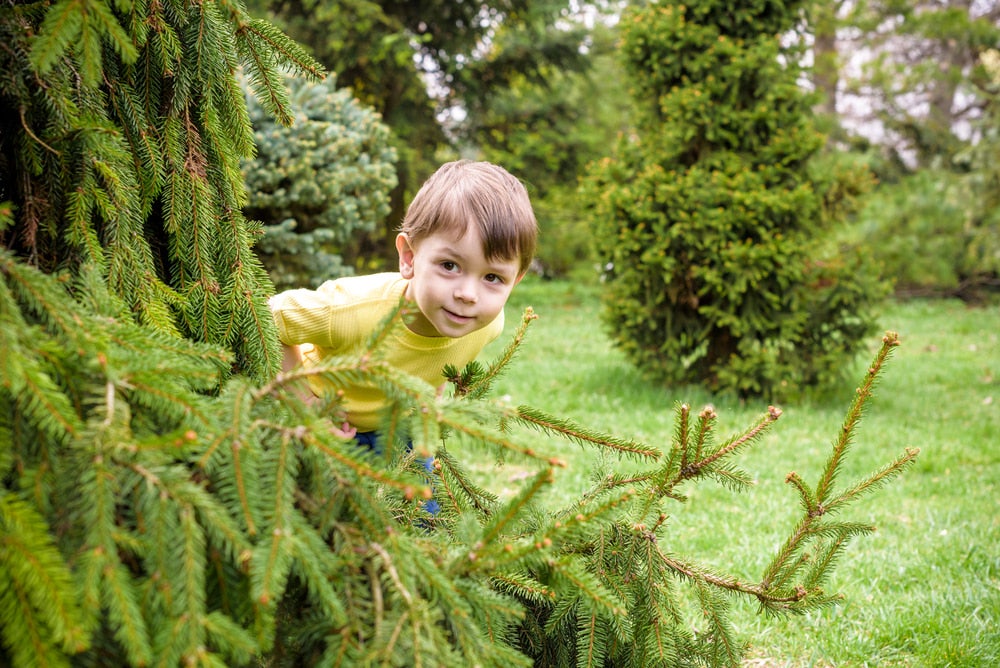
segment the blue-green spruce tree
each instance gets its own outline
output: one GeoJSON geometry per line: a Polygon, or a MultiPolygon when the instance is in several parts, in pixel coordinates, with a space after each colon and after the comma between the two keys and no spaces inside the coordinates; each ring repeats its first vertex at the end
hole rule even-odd
{"type": "Polygon", "coordinates": [[[390,144],[390,132],[377,113],[356,101],[347,89],[337,89],[335,76],[316,82],[300,79],[289,80],[290,101],[295,116],[290,127],[280,123],[250,95],[248,103],[256,147],[255,157],[242,163],[248,194],[244,215],[263,222],[263,234],[256,248],[277,289],[310,286],[353,272],[355,261],[364,266],[364,258],[352,257],[352,240],[364,232],[371,232],[389,212],[389,192],[396,186],[395,151],[390,144]]]}

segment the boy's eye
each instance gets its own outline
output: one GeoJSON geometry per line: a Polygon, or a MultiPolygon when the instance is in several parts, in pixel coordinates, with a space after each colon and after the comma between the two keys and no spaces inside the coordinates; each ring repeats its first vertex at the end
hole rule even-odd
{"type": "Polygon", "coordinates": [[[457,263],[450,261],[442,261],[441,265],[443,269],[450,272],[457,268],[457,263]]]}
{"type": "Polygon", "coordinates": [[[491,283],[503,283],[504,281],[503,277],[492,273],[486,275],[485,280],[491,283]]]}

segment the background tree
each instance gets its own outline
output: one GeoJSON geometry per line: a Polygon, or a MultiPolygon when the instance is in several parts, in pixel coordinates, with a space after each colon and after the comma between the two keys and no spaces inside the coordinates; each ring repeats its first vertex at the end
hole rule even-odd
{"type": "MultiPolygon", "coordinates": [[[[599,22],[591,28],[587,46],[588,67],[583,71],[554,70],[534,77],[513,77],[505,87],[482,96],[456,131],[462,142],[478,151],[483,158],[505,165],[528,184],[541,230],[535,268],[549,278],[576,274],[589,280],[595,275],[591,253],[586,208],[578,193],[578,183],[588,164],[605,155],[609,147],[628,126],[629,107],[615,52],[617,36],[614,29],[599,22]]],[[[505,32],[500,30],[494,46],[500,53],[508,49],[504,42],[505,32]]]]}
{"type": "Polygon", "coordinates": [[[851,82],[852,89],[863,94],[872,116],[889,136],[881,142],[898,152],[905,163],[921,167],[943,166],[967,144],[970,129],[969,122],[980,116],[985,101],[969,78],[983,51],[996,48],[1000,39],[1000,3],[990,0],[951,0],[947,2],[887,2],[867,1],[855,3],[847,21],[857,33],[854,50],[868,55],[861,64],[861,76],[851,82]]]}
{"type": "Polygon", "coordinates": [[[977,183],[988,182],[990,170],[982,160],[971,158],[982,154],[979,143],[991,141],[991,95],[983,84],[983,57],[1000,43],[1000,4],[989,0],[982,2],[857,2],[843,20],[840,47],[854,53],[855,73],[844,73],[845,91],[865,113],[845,120],[844,125],[852,128],[858,145],[868,151],[880,184],[859,216],[854,233],[858,242],[870,248],[883,274],[894,283],[897,295],[956,296],[971,301],[980,300],[996,281],[992,250],[985,250],[981,240],[991,237],[991,229],[978,206],[977,183]]]}
{"type": "Polygon", "coordinates": [[[298,46],[271,26],[235,8],[225,11],[215,3],[190,7],[156,4],[145,9],[144,22],[131,24],[106,3],[97,1],[89,11],[67,0],[50,5],[8,2],[4,8],[0,115],[5,129],[0,138],[0,198],[13,201],[20,224],[0,230],[0,243],[44,270],[77,272],[90,265],[105,279],[110,291],[139,322],[164,333],[225,346],[236,353],[236,367],[262,379],[272,374],[278,364],[265,296],[271,285],[252,249],[255,231],[240,214],[245,197],[239,160],[254,149],[244,97],[233,73],[241,65],[268,110],[288,122],[287,95],[274,68],[280,65],[313,74],[321,70],[298,46]]]}
{"type": "Polygon", "coordinates": [[[524,76],[536,81],[564,69],[579,69],[586,60],[578,48],[585,33],[576,23],[556,29],[555,25],[569,11],[567,0],[493,0],[489,2],[457,2],[434,0],[416,2],[353,0],[328,4],[311,0],[255,0],[251,5],[269,13],[272,19],[298,41],[308,46],[317,59],[337,75],[338,84],[349,89],[361,102],[372,107],[393,130],[393,145],[397,152],[397,185],[391,193],[390,211],[374,234],[363,236],[349,261],[357,267],[380,268],[392,265],[395,255],[393,240],[407,203],[421,183],[445,160],[457,157],[456,136],[447,134],[440,120],[456,107],[470,112],[482,102],[524,76]],[[497,49],[496,32],[503,31],[505,48],[497,49]]]}
{"type": "Polygon", "coordinates": [[[971,125],[979,139],[951,158],[941,155],[942,166],[919,169],[883,183],[869,199],[858,217],[854,230],[858,242],[871,248],[885,275],[892,278],[897,295],[955,297],[974,303],[981,302],[1000,285],[1000,238],[998,234],[996,153],[997,139],[996,97],[997,93],[997,51],[985,51],[968,83],[977,87],[977,97],[981,102],[981,116],[971,125]]]}
{"type": "Polygon", "coordinates": [[[318,83],[289,79],[290,100],[295,116],[291,127],[282,126],[251,97],[248,102],[258,155],[242,164],[249,196],[244,214],[265,224],[257,250],[277,289],[319,285],[322,281],[352,273],[353,267],[344,264],[342,256],[345,247],[351,248],[358,233],[372,230],[389,212],[389,193],[396,184],[395,151],[391,146],[390,130],[373,111],[360,105],[346,89],[337,89],[334,76],[318,83]]]}
{"type": "Polygon", "coordinates": [[[822,242],[867,179],[849,168],[818,180],[809,168],[825,140],[813,128],[810,112],[812,101],[797,85],[799,52],[779,41],[799,17],[800,4],[703,2],[694,5],[665,3],[627,12],[622,23],[622,54],[635,106],[636,131],[619,142],[616,156],[601,162],[588,183],[597,251],[611,270],[607,275],[606,320],[615,341],[639,367],[671,381],[699,381],[748,393],[777,393],[820,382],[834,375],[872,324],[868,310],[881,293],[856,254],[842,255],[822,242]]]}

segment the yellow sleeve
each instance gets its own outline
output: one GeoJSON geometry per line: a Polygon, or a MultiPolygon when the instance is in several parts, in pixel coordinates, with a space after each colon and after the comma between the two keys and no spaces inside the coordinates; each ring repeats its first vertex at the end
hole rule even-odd
{"type": "Polygon", "coordinates": [[[288,345],[310,344],[332,351],[346,351],[364,342],[372,330],[397,304],[406,284],[394,274],[378,274],[370,276],[345,278],[324,282],[317,290],[301,289],[290,290],[275,295],[269,302],[281,342],[288,345]]]}

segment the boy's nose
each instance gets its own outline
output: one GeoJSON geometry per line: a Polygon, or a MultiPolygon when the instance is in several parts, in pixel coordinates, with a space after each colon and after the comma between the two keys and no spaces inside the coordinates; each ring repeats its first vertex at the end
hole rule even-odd
{"type": "Polygon", "coordinates": [[[463,282],[456,287],[454,295],[455,299],[467,303],[475,303],[477,300],[477,295],[473,286],[463,282]]]}

